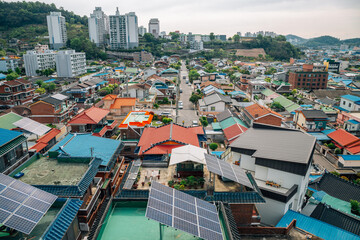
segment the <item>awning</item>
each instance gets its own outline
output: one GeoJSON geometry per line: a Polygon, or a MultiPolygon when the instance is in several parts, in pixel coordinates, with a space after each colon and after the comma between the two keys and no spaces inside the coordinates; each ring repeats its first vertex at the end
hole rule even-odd
{"type": "Polygon", "coordinates": [[[202,164],[206,165],[204,154],[207,153],[207,150],[202,148],[191,145],[184,145],[186,146],[176,148],[172,150],[171,155],[170,161],[169,165],[173,165],[189,161],[196,163],[202,164]]]}

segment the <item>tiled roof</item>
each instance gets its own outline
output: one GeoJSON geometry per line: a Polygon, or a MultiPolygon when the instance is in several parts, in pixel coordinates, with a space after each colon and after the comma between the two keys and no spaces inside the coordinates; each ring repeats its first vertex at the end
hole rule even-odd
{"type": "Polygon", "coordinates": [[[354,234],[332,225],[313,218],[296,212],[291,210],[288,210],[285,215],[284,215],[276,226],[277,227],[287,227],[295,218],[296,222],[296,227],[301,229],[312,234],[325,240],[331,240],[335,239],[340,240],[359,240],[360,237],[354,234]]]}
{"type": "Polygon", "coordinates": [[[305,118],[309,119],[314,118],[320,119],[318,118],[326,119],[328,118],[326,114],[321,110],[303,110],[301,111],[305,117],[305,118]]]}
{"type": "Polygon", "coordinates": [[[61,209],[56,218],[51,224],[48,228],[47,230],[41,238],[41,239],[46,240],[52,240],[63,239],[63,238],[74,219],[77,215],[78,211],[83,203],[84,202],[78,199],[68,199],[64,205],[61,209]]]}
{"type": "Polygon", "coordinates": [[[349,95],[344,95],[340,97],[354,102],[359,101],[360,101],[360,97],[353,95],[347,94],[349,95]]]}
{"type": "Polygon", "coordinates": [[[50,131],[36,141],[37,143],[29,149],[34,149],[37,151],[35,152],[39,152],[43,149],[48,145],[49,141],[56,137],[61,131],[55,128],[52,128],[50,131]]]}
{"type": "Polygon", "coordinates": [[[107,95],[103,98],[101,99],[104,100],[112,100],[117,98],[117,95],[113,94],[109,94],[107,95]]]}
{"type": "Polygon", "coordinates": [[[116,98],[113,103],[110,107],[110,109],[118,109],[122,107],[123,106],[135,106],[136,102],[136,98],[116,98]]]}
{"type": "Polygon", "coordinates": [[[48,143],[40,142],[37,143],[30,148],[32,150],[36,150],[36,152],[40,152],[42,150],[47,146],[48,146],[48,143]]]}
{"type": "Polygon", "coordinates": [[[247,126],[242,120],[237,117],[231,117],[229,118],[228,118],[220,122],[220,125],[223,130],[236,124],[239,124],[243,126],[243,127],[247,127],[247,126]]]}
{"type": "Polygon", "coordinates": [[[73,118],[69,121],[69,124],[96,124],[98,123],[109,114],[110,111],[108,110],[95,107],[92,107],[80,113],[73,118]]]}
{"type": "Polygon", "coordinates": [[[356,142],[359,142],[360,140],[359,138],[355,136],[343,129],[339,129],[333,132],[328,134],[328,138],[329,137],[333,140],[340,144],[341,146],[345,146],[344,147],[356,142]]]}
{"type": "Polygon", "coordinates": [[[220,113],[216,115],[216,118],[218,122],[222,121],[228,118],[233,116],[233,113],[228,109],[224,110],[226,111],[220,112],[220,113]]]}
{"type": "Polygon", "coordinates": [[[232,141],[233,140],[241,134],[245,132],[248,129],[243,126],[239,124],[235,124],[223,130],[225,136],[228,141],[232,141]]]}
{"type": "Polygon", "coordinates": [[[360,186],[329,173],[325,173],[320,180],[309,184],[309,188],[310,187],[318,191],[323,191],[330,195],[331,196],[342,200],[350,203],[350,199],[360,201],[360,186]]]}
{"type": "Polygon", "coordinates": [[[311,214],[310,217],[317,219],[340,228],[353,233],[359,236],[360,236],[360,218],[357,218],[353,216],[346,214],[331,207],[322,203],[319,203],[315,209],[311,214]]]}
{"type": "Polygon", "coordinates": [[[158,145],[162,145],[163,142],[169,141],[178,142],[183,145],[186,144],[190,144],[195,146],[199,146],[198,135],[205,135],[203,128],[201,126],[195,127],[185,127],[175,124],[169,124],[157,128],[151,127],[145,128],[141,137],[138,144],[140,148],[139,154],[147,154],[150,149],[158,145]]]}
{"type": "Polygon", "coordinates": [[[257,104],[254,104],[245,108],[245,111],[251,115],[254,119],[261,118],[261,117],[271,113],[272,114],[280,118],[282,118],[282,116],[280,114],[269,109],[256,103],[257,104]]]}

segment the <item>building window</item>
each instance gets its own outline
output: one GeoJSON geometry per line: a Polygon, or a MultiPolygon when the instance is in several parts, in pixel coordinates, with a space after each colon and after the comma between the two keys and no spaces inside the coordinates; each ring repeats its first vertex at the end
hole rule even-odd
{"type": "Polygon", "coordinates": [[[345,103],[347,102],[343,101],[343,105],[347,104],[345,103]]]}
{"type": "Polygon", "coordinates": [[[349,103],[348,106],[351,107],[351,103],[349,103]]]}
{"type": "Polygon", "coordinates": [[[215,106],[213,106],[212,108],[211,106],[211,111],[215,111],[215,106]]]}
{"type": "Polygon", "coordinates": [[[5,92],[10,92],[10,88],[6,87],[5,88],[5,92]]]}

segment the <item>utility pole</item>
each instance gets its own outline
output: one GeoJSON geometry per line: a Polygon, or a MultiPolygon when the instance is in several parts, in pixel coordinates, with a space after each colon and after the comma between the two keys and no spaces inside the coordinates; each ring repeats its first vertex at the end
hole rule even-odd
{"type": "Polygon", "coordinates": [[[181,68],[180,70],[177,78],[176,85],[176,112],[175,123],[179,123],[177,122],[178,120],[178,103],[180,95],[180,82],[181,72],[181,68]]]}

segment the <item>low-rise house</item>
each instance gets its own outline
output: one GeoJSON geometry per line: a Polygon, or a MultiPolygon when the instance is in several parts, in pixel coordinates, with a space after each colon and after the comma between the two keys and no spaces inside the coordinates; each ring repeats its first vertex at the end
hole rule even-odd
{"type": "Polygon", "coordinates": [[[172,79],[180,77],[179,76],[179,71],[171,68],[169,68],[167,69],[162,71],[160,74],[161,77],[172,79]]]}
{"type": "Polygon", "coordinates": [[[360,155],[339,155],[338,163],[339,167],[344,168],[349,168],[354,169],[357,173],[360,172],[360,171],[356,169],[360,169],[360,155]]]}
{"type": "Polygon", "coordinates": [[[75,86],[70,88],[66,93],[69,94],[71,99],[78,103],[89,103],[93,102],[96,95],[96,91],[107,84],[107,81],[103,80],[100,78],[93,78],[93,79],[85,81],[75,86]]]}
{"type": "Polygon", "coordinates": [[[56,94],[51,96],[44,99],[38,101],[30,105],[31,114],[30,118],[38,122],[43,123],[65,123],[73,116],[74,112],[75,103],[69,100],[67,96],[60,94],[56,94]]]}
{"type": "Polygon", "coordinates": [[[244,120],[247,124],[247,125],[252,126],[254,122],[257,123],[262,123],[271,125],[276,126],[281,126],[282,118],[282,117],[279,113],[275,112],[268,108],[264,106],[262,106],[256,103],[250,106],[244,108],[241,114],[244,120]]]}
{"type": "Polygon", "coordinates": [[[111,112],[110,113],[108,117],[110,119],[116,119],[114,120],[124,119],[126,115],[130,112],[135,110],[136,102],[136,98],[120,98],[115,95],[109,94],[103,98],[104,104],[103,108],[108,110],[111,112]]]}
{"type": "Polygon", "coordinates": [[[24,162],[28,159],[28,149],[27,140],[25,136],[21,132],[13,131],[1,128],[0,129],[0,173],[8,174],[18,166],[24,162]]]}
{"type": "Polygon", "coordinates": [[[23,79],[15,79],[17,80],[5,81],[1,81],[0,84],[0,106],[12,106],[23,105],[23,104],[32,102],[35,97],[35,90],[32,86],[31,82],[27,80],[23,79]]]}
{"type": "Polygon", "coordinates": [[[290,93],[291,91],[291,84],[287,82],[279,81],[272,81],[270,86],[272,90],[276,92],[277,93],[281,94],[286,93],[290,93]]]}
{"type": "Polygon", "coordinates": [[[172,149],[180,147],[188,144],[199,147],[203,147],[203,146],[206,141],[204,129],[200,126],[196,127],[186,127],[171,123],[157,128],[151,127],[145,128],[140,138],[137,148],[136,153],[145,160],[161,162],[164,156],[171,154],[172,149]]]}
{"type": "Polygon", "coordinates": [[[233,142],[230,145],[232,157],[232,161],[244,169],[251,172],[267,203],[257,206],[262,217],[263,222],[269,224],[276,224],[288,210],[299,211],[302,207],[303,201],[307,188],[311,169],[312,157],[315,146],[316,139],[309,135],[300,131],[255,123],[252,127],[242,134],[233,142]]]}
{"type": "Polygon", "coordinates": [[[71,128],[71,132],[78,133],[94,133],[92,134],[101,137],[105,135],[107,136],[111,136],[113,131],[114,131],[117,124],[117,122],[111,121],[107,121],[106,118],[110,111],[105,109],[94,107],[92,107],[79,113],[71,119],[68,123],[71,128]]]}
{"type": "Polygon", "coordinates": [[[61,132],[62,131],[55,128],[52,128],[51,130],[44,135],[38,139],[36,140],[36,144],[29,149],[31,150],[35,150],[35,152],[39,152],[43,154],[43,153],[47,152],[50,148],[56,144],[56,138],[61,132]]]}
{"type": "Polygon", "coordinates": [[[340,106],[340,110],[345,109],[343,110],[350,111],[359,111],[360,109],[360,97],[353,95],[343,95],[342,97],[341,95],[340,106]]]}
{"type": "Polygon", "coordinates": [[[321,131],[325,129],[328,121],[328,116],[321,110],[299,110],[301,111],[296,111],[296,113],[294,117],[295,128],[303,130],[307,132],[316,132],[321,131]]]}
{"type": "Polygon", "coordinates": [[[198,105],[199,103],[199,110],[203,112],[217,112],[217,113],[225,111],[231,103],[231,99],[229,96],[225,96],[221,94],[217,93],[214,93],[210,95],[205,97],[204,98],[199,100],[198,105]]]}
{"type": "Polygon", "coordinates": [[[351,134],[343,129],[339,129],[327,135],[337,147],[341,149],[346,156],[346,154],[355,155],[360,154],[360,139],[357,137],[351,134]]]}

